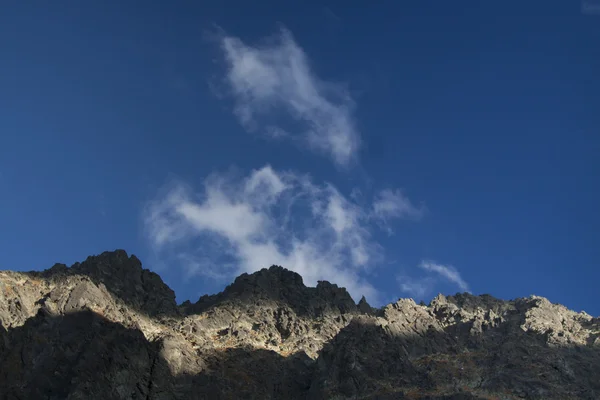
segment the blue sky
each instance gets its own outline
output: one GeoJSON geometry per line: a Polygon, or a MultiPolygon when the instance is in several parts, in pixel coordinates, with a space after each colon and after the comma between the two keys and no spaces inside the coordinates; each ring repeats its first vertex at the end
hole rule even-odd
{"type": "Polygon", "coordinates": [[[279,263],[302,274],[309,285],[323,278],[348,287],[355,298],[364,293],[376,305],[407,296],[428,301],[438,292],[449,294],[466,290],[507,299],[535,294],[599,316],[598,295],[600,243],[600,6],[589,0],[585,4],[574,1],[486,2],[388,2],[350,7],[348,2],[144,2],[137,5],[112,2],[52,8],[48,3],[3,5],[0,25],[0,269],[44,269],[56,262],[72,263],[103,251],[121,248],[137,255],[175,290],[179,301],[220,290],[238,274],[279,263]]]}

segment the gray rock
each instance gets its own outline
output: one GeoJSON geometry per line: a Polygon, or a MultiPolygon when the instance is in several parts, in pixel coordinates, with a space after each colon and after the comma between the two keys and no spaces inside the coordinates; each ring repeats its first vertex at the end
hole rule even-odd
{"type": "Polygon", "coordinates": [[[220,294],[201,297],[196,303],[186,302],[177,307],[173,291],[154,273],[143,269],[138,259],[120,250],[95,256],[69,267],[58,263],[46,271],[23,273],[0,270],[0,398],[5,399],[447,399],[600,399],[600,319],[567,309],[538,296],[507,301],[464,293],[453,296],[437,296],[428,306],[405,299],[374,310],[363,297],[356,305],[346,290],[328,282],[320,282],[313,289],[305,286],[300,275],[277,266],[240,276],[220,294]]]}

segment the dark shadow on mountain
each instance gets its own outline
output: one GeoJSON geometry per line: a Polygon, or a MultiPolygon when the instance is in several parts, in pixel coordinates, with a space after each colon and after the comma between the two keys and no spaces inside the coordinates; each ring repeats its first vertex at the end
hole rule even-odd
{"type": "Polygon", "coordinates": [[[149,377],[137,376],[135,385],[128,385],[127,376],[137,369],[150,369],[156,359],[157,345],[147,342],[140,330],[128,329],[119,324],[113,323],[90,311],[79,312],[57,317],[49,316],[41,310],[36,316],[27,320],[23,326],[11,329],[5,334],[5,348],[0,355],[0,391],[2,399],[56,399],[98,397],[103,391],[107,398],[118,398],[118,394],[129,395],[133,398],[142,398],[150,383],[149,377]]]}
{"type": "Polygon", "coordinates": [[[279,266],[274,265],[250,274],[244,273],[237,277],[233,283],[229,285],[220,293],[213,295],[205,295],[200,298],[197,303],[185,302],[182,306],[185,314],[198,314],[225,303],[236,303],[248,306],[265,301],[288,305],[298,316],[319,317],[332,310],[341,313],[355,313],[359,308],[345,288],[336,285],[325,281],[319,281],[316,287],[308,287],[304,285],[302,277],[298,274],[279,266]]]}
{"type": "Polygon", "coordinates": [[[90,311],[83,311],[60,316],[51,316],[41,311],[22,326],[2,332],[0,338],[5,345],[0,347],[0,399],[168,399],[305,399],[311,382],[312,361],[302,354],[284,357],[272,351],[240,348],[218,351],[208,351],[201,354],[199,364],[186,348],[171,347],[167,339],[148,341],[139,329],[130,329],[90,311]],[[196,374],[173,372],[165,357],[171,357],[176,369],[179,362],[198,369],[196,374]]]}
{"type": "Polygon", "coordinates": [[[58,281],[65,278],[80,275],[89,277],[97,286],[104,285],[109,292],[117,299],[119,299],[135,310],[150,316],[163,316],[174,317],[180,315],[175,299],[175,292],[164,283],[159,275],[147,269],[143,269],[140,260],[134,255],[129,256],[124,250],[106,251],[99,255],[89,257],[82,263],[78,262],[69,267],[63,264],[55,264],[52,268],[42,271],[25,272],[31,277],[58,281]]]}
{"type": "Polygon", "coordinates": [[[581,399],[592,400],[600,398],[600,348],[589,346],[576,346],[552,347],[547,344],[547,336],[518,328],[520,321],[516,318],[478,335],[468,335],[469,326],[453,326],[444,331],[429,329],[422,335],[395,335],[371,319],[357,317],[322,349],[319,357],[318,368],[312,390],[327,393],[332,397],[337,394],[350,398],[373,399],[444,399],[518,399],[581,399]],[[397,387],[405,388],[398,394],[397,387]]]}
{"type": "Polygon", "coordinates": [[[178,307],[172,290],[166,286],[158,275],[142,268],[138,259],[119,250],[92,257],[69,268],[59,263],[47,271],[27,273],[32,277],[51,280],[76,279],[65,286],[69,298],[63,311],[74,311],[63,316],[52,316],[46,307],[20,327],[7,329],[0,327],[0,399],[112,399],[327,399],[334,398],[363,399],[480,399],[515,398],[538,399],[600,399],[600,353],[597,345],[598,317],[582,324],[594,331],[588,338],[588,346],[549,346],[550,329],[543,334],[521,329],[531,304],[524,300],[505,302],[489,296],[456,295],[445,299],[447,307],[429,307],[425,313],[439,320],[449,319],[457,308],[472,314],[482,309],[487,326],[475,326],[477,321],[459,318],[443,329],[411,319],[412,326],[395,327],[395,320],[405,320],[402,307],[392,310],[396,316],[388,317],[385,308],[374,310],[363,301],[356,305],[346,290],[328,282],[321,282],[314,288],[305,287],[300,275],[277,266],[240,276],[220,294],[202,297],[196,304],[188,302],[178,307]],[[252,307],[272,307],[277,312],[288,306],[299,317],[355,319],[322,348],[316,361],[301,353],[285,357],[273,351],[238,347],[225,350],[196,350],[184,339],[172,337],[149,341],[138,329],[118,324],[90,311],[80,312],[81,304],[95,304],[102,294],[83,277],[87,278],[137,311],[151,316],[180,318],[218,308],[232,315],[230,305],[242,305],[236,313],[244,313],[252,307]]]}
{"type": "Polygon", "coordinates": [[[547,399],[600,399],[600,355],[597,348],[575,346],[560,348],[548,347],[544,335],[514,331],[501,325],[476,337],[454,338],[454,332],[430,330],[421,335],[411,334],[395,335],[369,318],[358,317],[323,348],[316,362],[301,353],[284,357],[272,351],[249,348],[203,351],[198,358],[193,349],[171,337],[149,342],[138,329],[127,328],[88,310],[60,316],[50,316],[42,310],[22,326],[0,331],[0,399],[324,399],[338,398],[355,399],[427,399],[431,400],[496,399],[489,393],[504,394],[504,398],[547,399]]]}
{"type": "Polygon", "coordinates": [[[357,306],[346,289],[325,281],[319,281],[316,287],[308,287],[304,285],[302,277],[296,273],[279,266],[274,266],[257,271],[251,274],[244,273],[239,276],[220,293],[213,295],[204,295],[195,303],[187,301],[178,307],[175,300],[175,293],[162,280],[159,275],[147,269],[143,269],[140,260],[134,255],[128,256],[124,250],[116,250],[89,257],[82,263],[76,263],[69,267],[63,264],[55,264],[52,268],[42,271],[33,271],[24,273],[31,277],[57,281],[79,275],[88,277],[97,286],[103,285],[113,296],[137,311],[152,317],[180,317],[192,314],[198,314],[216,306],[227,303],[235,303],[247,305],[258,302],[269,301],[288,305],[299,316],[318,317],[333,310],[342,313],[350,313],[362,310],[371,309],[364,299],[357,306]]]}

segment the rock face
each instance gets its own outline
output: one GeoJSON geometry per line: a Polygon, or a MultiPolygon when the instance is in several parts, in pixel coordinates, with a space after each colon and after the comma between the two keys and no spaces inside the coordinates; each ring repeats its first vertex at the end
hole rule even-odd
{"type": "Polygon", "coordinates": [[[312,288],[305,287],[300,276],[279,266],[240,276],[221,293],[177,306],[173,291],[155,274],[142,268],[140,261],[120,250],[91,257],[70,267],[60,264],[42,272],[0,272],[0,399],[438,399],[600,399],[600,320],[535,296],[509,301],[467,294],[446,297],[439,295],[428,305],[418,305],[408,298],[376,310],[364,298],[356,305],[345,289],[325,281],[312,288]]]}

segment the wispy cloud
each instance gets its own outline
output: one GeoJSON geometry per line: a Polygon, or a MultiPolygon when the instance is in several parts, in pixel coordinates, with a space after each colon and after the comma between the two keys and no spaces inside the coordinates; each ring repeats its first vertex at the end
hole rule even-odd
{"type": "Polygon", "coordinates": [[[352,117],[354,102],[343,85],[321,79],[311,70],[307,56],[294,40],[290,32],[282,28],[275,36],[257,46],[250,46],[238,38],[225,35],[220,36],[220,44],[226,64],[226,82],[235,101],[235,113],[244,127],[251,131],[260,131],[270,137],[287,138],[303,143],[312,149],[330,156],[338,166],[348,166],[355,158],[361,142],[352,117]],[[286,118],[290,123],[283,127],[280,122],[286,118]]]}
{"type": "Polygon", "coordinates": [[[435,283],[433,279],[429,278],[413,279],[407,276],[397,276],[397,281],[399,286],[402,293],[406,293],[414,299],[419,300],[423,300],[434,289],[435,283]]]}
{"type": "Polygon", "coordinates": [[[401,190],[384,189],[377,194],[372,207],[372,217],[388,230],[388,233],[392,233],[389,223],[390,219],[400,218],[418,220],[424,215],[425,210],[423,206],[419,207],[414,206],[408,197],[403,194],[401,190]]]}
{"type": "Polygon", "coordinates": [[[266,165],[239,180],[215,173],[206,179],[200,194],[194,194],[191,188],[181,183],[172,183],[144,209],[144,221],[147,235],[155,249],[183,266],[188,277],[197,274],[216,279],[229,278],[244,272],[252,272],[277,263],[301,274],[308,285],[315,285],[318,280],[327,280],[346,287],[355,298],[365,295],[373,301],[377,300],[377,292],[364,276],[372,266],[378,264],[383,258],[382,248],[372,236],[377,225],[372,223],[370,207],[362,207],[329,184],[316,184],[307,176],[289,172],[279,172],[266,165]]]}
{"type": "Polygon", "coordinates": [[[461,276],[457,269],[452,266],[439,264],[432,261],[424,261],[420,264],[420,268],[430,272],[434,272],[438,274],[447,280],[455,284],[463,291],[468,292],[469,288],[467,283],[461,276]]]}
{"type": "Polygon", "coordinates": [[[426,296],[431,295],[437,284],[442,279],[448,281],[457,286],[462,292],[470,292],[467,282],[463,279],[458,271],[455,267],[425,260],[419,264],[419,268],[427,272],[429,274],[418,278],[413,278],[403,274],[397,276],[396,278],[401,291],[416,299],[424,299],[426,296]]]}

